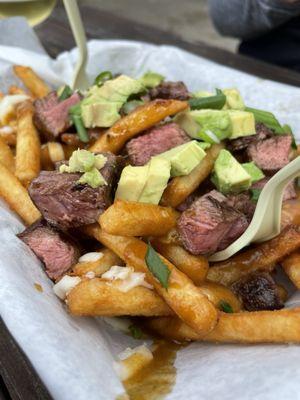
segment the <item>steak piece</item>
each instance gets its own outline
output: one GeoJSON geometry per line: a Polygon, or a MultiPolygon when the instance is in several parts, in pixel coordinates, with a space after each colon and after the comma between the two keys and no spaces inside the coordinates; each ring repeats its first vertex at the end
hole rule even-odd
{"type": "Polygon", "coordinates": [[[227,198],[215,190],[213,190],[192,203],[192,204],[187,210],[183,212],[178,221],[177,228],[184,247],[191,253],[195,255],[206,254],[211,254],[217,251],[225,248],[240,236],[248,228],[248,222],[245,215],[226,204],[227,198]]]}
{"type": "Polygon", "coordinates": [[[279,170],[289,163],[289,154],[291,149],[292,139],[291,135],[278,135],[252,144],[247,148],[247,152],[248,156],[258,167],[267,172],[272,173],[279,170]]]}
{"type": "Polygon", "coordinates": [[[47,275],[52,279],[56,280],[68,271],[73,265],[77,263],[80,255],[79,247],[69,234],[61,232],[50,225],[45,220],[41,220],[36,222],[20,234],[18,236],[24,243],[28,245],[35,254],[44,264],[47,275]]]}
{"type": "MultiPolygon", "coordinates": [[[[294,199],[298,196],[297,195],[295,187],[295,181],[290,181],[286,186],[283,195],[283,201],[294,199]]],[[[271,178],[272,177],[266,177],[257,182],[253,184],[251,188],[254,189],[258,189],[262,190],[263,188],[266,184],[271,178]]]]}
{"type": "MultiPolygon", "coordinates": [[[[79,136],[75,133],[62,133],[60,138],[62,142],[68,145],[72,146],[81,147],[83,146],[83,142],[79,139],[79,136]]],[[[96,141],[104,131],[102,128],[91,128],[86,130],[89,137],[89,141],[92,142],[96,141]]]]}
{"type": "Polygon", "coordinates": [[[100,171],[108,184],[94,189],[90,186],[86,184],[77,184],[81,174],[77,173],[61,173],[58,171],[42,171],[38,177],[33,180],[29,188],[29,193],[33,201],[44,217],[49,223],[63,230],[69,229],[96,222],[99,216],[112,202],[112,192],[122,164],[122,157],[114,155],[110,153],[102,153],[107,157],[107,161],[104,167],[100,171]]]}
{"type": "Polygon", "coordinates": [[[58,137],[61,133],[65,132],[71,125],[71,122],[69,116],[69,109],[76,104],[81,100],[79,93],[73,93],[70,97],[63,101],[59,101],[57,94],[54,90],[44,98],[38,99],[34,102],[35,110],[34,118],[34,122],[38,130],[44,135],[47,140],[53,140],[58,137]]]}
{"type": "Polygon", "coordinates": [[[233,291],[236,293],[242,302],[245,309],[249,311],[274,310],[283,308],[283,304],[280,298],[278,290],[276,285],[272,277],[267,273],[262,272],[258,272],[247,276],[236,282],[232,286],[233,291]]]}
{"type": "Polygon", "coordinates": [[[182,144],[190,140],[183,130],[175,123],[170,123],[163,125],[154,127],[143,135],[136,138],[132,139],[127,143],[126,148],[131,164],[140,166],[145,164],[154,156],[164,152],[182,144]]]}
{"type": "Polygon", "coordinates": [[[167,99],[188,100],[190,97],[190,95],[187,88],[183,82],[181,81],[176,82],[172,82],[166,81],[153,88],[149,91],[150,98],[153,100],[154,99],[167,99]]]}
{"type": "Polygon", "coordinates": [[[235,139],[228,141],[228,145],[227,146],[228,150],[232,151],[233,152],[242,150],[246,149],[249,145],[265,139],[270,137],[274,135],[274,133],[262,123],[256,123],[256,134],[254,135],[246,136],[235,139]]]}
{"type": "Polygon", "coordinates": [[[252,218],[255,211],[256,206],[255,202],[251,200],[251,195],[247,192],[242,193],[229,195],[228,194],[226,204],[232,207],[246,216],[248,221],[250,222],[252,218]]]}

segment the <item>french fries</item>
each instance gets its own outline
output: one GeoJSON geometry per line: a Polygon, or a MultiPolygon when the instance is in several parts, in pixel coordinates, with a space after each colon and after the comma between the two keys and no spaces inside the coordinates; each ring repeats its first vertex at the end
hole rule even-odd
{"type": "Polygon", "coordinates": [[[13,154],[10,148],[0,136],[0,163],[1,163],[7,167],[11,172],[14,172],[15,168],[15,162],[13,154]]]}
{"type": "Polygon", "coordinates": [[[115,265],[121,266],[124,265],[123,261],[113,252],[110,249],[104,248],[99,251],[102,255],[100,259],[96,261],[92,261],[80,262],[76,264],[73,268],[73,274],[80,276],[84,276],[89,272],[93,272],[97,276],[101,276],[105,272],[115,265]]]}
{"type": "Polygon", "coordinates": [[[13,85],[12,84],[9,88],[9,95],[14,95],[18,94],[27,95],[27,93],[21,88],[17,86],[13,85]]]}
{"type": "Polygon", "coordinates": [[[114,235],[131,236],[160,236],[166,234],[171,228],[175,227],[178,215],[179,214],[169,207],[163,207],[156,205],[136,202],[132,202],[117,200],[100,216],[99,223],[102,229],[106,232],[114,235]]]}
{"type": "Polygon", "coordinates": [[[61,143],[53,142],[48,142],[44,144],[43,144],[41,148],[41,165],[43,170],[53,170],[54,168],[55,163],[66,159],[64,149],[61,143]]]}
{"type": "Polygon", "coordinates": [[[86,229],[93,234],[96,239],[116,253],[125,263],[131,266],[137,271],[146,273],[147,281],[152,284],[158,293],[181,319],[194,329],[201,335],[211,331],[217,322],[218,312],[210,301],[194,285],[191,280],[168,261],[162,257],[161,258],[164,263],[168,268],[170,272],[168,289],[166,290],[152,274],[148,268],[145,261],[145,257],[147,250],[147,245],[142,241],[136,238],[121,236],[114,236],[106,233],[98,227],[94,225],[86,229]]]}
{"type": "Polygon", "coordinates": [[[300,286],[300,250],[297,250],[297,251],[291,254],[281,262],[281,264],[285,272],[288,276],[289,278],[299,290],[300,286]]]}
{"type": "MultiPolygon", "coordinates": [[[[175,315],[173,311],[155,291],[141,286],[136,287],[126,292],[119,291],[115,281],[108,282],[98,278],[85,280],[70,291],[67,297],[67,303],[70,313],[74,315],[91,316],[165,316],[175,315]]],[[[207,283],[198,289],[217,307],[219,307],[221,301],[226,301],[232,308],[234,312],[240,311],[241,306],[239,301],[230,289],[218,284],[207,283]]]]}
{"type": "Polygon", "coordinates": [[[278,262],[282,260],[286,256],[296,250],[300,247],[300,226],[289,226],[282,231],[278,236],[266,242],[259,244],[255,247],[240,253],[227,260],[213,264],[209,269],[207,277],[209,281],[220,283],[226,286],[228,286],[252,272],[260,270],[268,272],[272,271],[278,262]]]}
{"type": "Polygon", "coordinates": [[[98,278],[84,280],[69,292],[67,298],[67,303],[70,313],[74,315],[89,316],[134,316],[157,316],[172,315],[173,313],[161,297],[156,294],[155,291],[139,286],[132,289],[128,292],[123,292],[118,289],[114,282],[108,283],[98,278]]]}
{"type": "Polygon", "coordinates": [[[220,313],[219,321],[214,330],[204,337],[200,336],[192,329],[177,318],[168,317],[154,318],[146,321],[145,324],[150,329],[164,337],[174,340],[181,341],[191,341],[199,340],[211,342],[232,343],[300,343],[300,308],[286,309],[272,311],[263,311],[235,313],[230,314],[220,313]]]}
{"type": "Polygon", "coordinates": [[[0,127],[0,136],[3,141],[10,146],[15,146],[16,144],[16,127],[14,126],[6,125],[8,126],[4,126],[0,127]]]}
{"type": "Polygon", "coordinates": [[[32,202],[27,191],[9,169],[0,163],[0,195],[8,204],[23,220],[27,225],[31,224],[41,217],[41,214],[32,202]]]}
{"type": "Polygon", "coordinates": [[[224,146],[221,144],[216,144],[211,146],[207,151],[206,149],[206,155],[202,161],[189,174],[185,176],[179,176],[172,179],[168,185],[164,192],[161,200],[161,204],[165,206],[170,206],[175,208],[181,204],[190,194],[196,190],[201,183],[208,177],[212,170],[216,159],[220,151],[224,146]]]}
{"type": "Polygon", "coordinates": [[[27,187],[30,183],[40,172],[40,151],[41,147],[38,133],[33,123],[33,114],[34,110],[31,101],[26,101],[19,104],[17,108],[18,129],[17,132],[16,159],[16,175],[23,184],[27,187]]]}
{"type": "Polygon", "coordinates": [[[131,139],[139,133],[153,126],[167,117],[182,111],[188,107],[188,103],[184,101],[174,100],[169,100],[157,99],[139,107],[129,114],[119,120],[105,133],[98,138],[94,144],[90,147],[90,151],[97,152],[104,152],[109,151],[113,153],[118,153],[129,139],[131,139]]]}
{"type": "Polygon", "coordinates": [[[189,253],[179,245],[166,243],[159,238],[158,238],[151,241],[152,244],[157,251],[163,256],[175,265],[178,269],[184,273],[193,281],[195,285],[201,285],[204,281],[206,277],[208,270],[209,265],[207,259],[202,256],[195,256],[189,253]]]}
{"type": "Polygon", "coordinates": [[[46,83],[29,67],[22,66],[18,65],[15,65],[13,69],[15,74],[17,75],[24,85],[30,92],[34,98],[41,98],[47,95],[50,91],[50,89],[46,83]]]}

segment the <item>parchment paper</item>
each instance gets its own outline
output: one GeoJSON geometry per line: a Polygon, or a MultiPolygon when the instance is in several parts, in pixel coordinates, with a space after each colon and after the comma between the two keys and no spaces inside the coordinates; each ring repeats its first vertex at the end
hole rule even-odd
{"type": "MultiPolygon", "coordinates": [[[[62,303],[56,298],[52,290],[52,284],[46,277],[39,262],[33,254],[15,235],[23,229],[22,222],[0,202],[0,311],[5,324],[30,360],[55,400],[86,400],[113,399],[124,390],[113,369],[112,362],[117,353],[127,347],[140,343],[112,329],[100,319],[74,318],[67,314],[62,303]],[[34,288],[34,283],[39,283],[43,289],[42,294],[34,288]]],[[[178,353],[175,365],[178,371],[175,387],[166,398],[171,400],[187,398],[192,400],[207,399],[240,400],[300,399],[300,347],[293,345],[265,345],[253,346],[231,345],[211,345],[194,343],[178,353]]],[[[106,41],[94,40],[89,43],[90,58],[87,69],[91,79],[103,69],[138,76],[149,69],[157,71],[172,80],[184,80],[191,90],[212,90],[216,88],[238,87],[248,105],[271,110],[284,122],[289,123],[300,138],[300,91],[296,88],[261,79],[218,65],[174,47],[153,45],[126,41],[106,41]]],[[[0,90],[12,80],[11,63],[30,65],[53,86],[70,81],[73,67],[77,54],[76,50],[62,54],[53,61],[38,48],[34,51],[15,41],[15,46],[0,45],[0,90]]],[[[300,299],[294,296],[289,303],[293,305],[299,304],[300,299]]]]}

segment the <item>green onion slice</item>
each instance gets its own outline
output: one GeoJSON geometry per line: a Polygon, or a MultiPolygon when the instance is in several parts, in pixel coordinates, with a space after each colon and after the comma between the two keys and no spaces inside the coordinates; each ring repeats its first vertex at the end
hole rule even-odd
{"type": "Polygon", "coordinates": [[[101,86],[107,81],[113,79],[113,76],[111,72],[109,71],[103,71],[95,78],[94,85],[101,86]]]}
{"type": "Polygon", "coordinates": [[[63,89],[60,95],[59,96],[59,101],[61,101],[65,100],[70,97],[73,93],[72,88],[71,90],[70,86],[66,85],[63,88],[63,89]]]}
{"type": "Polygon", "coordinates": [[[189,100],[189,104],[191,109],[193,110],[202,109],[222,109],[224,106],[226,102],[226,97],[223,92],[219,89],[216,89],[216,95],[207,97],[197,98],[195,97],[189,100]]]}

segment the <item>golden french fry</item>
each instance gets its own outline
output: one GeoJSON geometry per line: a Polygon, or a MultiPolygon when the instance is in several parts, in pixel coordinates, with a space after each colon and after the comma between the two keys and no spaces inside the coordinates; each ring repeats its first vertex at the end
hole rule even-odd
{"type": "Polygon", "coordinates": [[[203,160],[186,176],[181,176],[173,178],[168,185],[164,192],[161,200],[161,204],[165,206],[170,206],[175,208],[185,200],[191,193],[195,191],[202,182],[208,177],[212,170],[216,159],[220,151],[224,146],[221,144],[216,144],[211,146],[206,152],[207,153],[203,160]]]}
{"type": "MultiPolygon", "coordinates": [[[[168,316],[175,315],[171,308],[165,302],[155,291],[141,286],[136,287],[126,292],[119,291],[116,281],[108,282],[98,278],[86,280],[82,282],[69,292],[67,299],[67,303],[71,314],[85,316],[168,316]]],[[[226,301],[232,308],[234,312],[240,311],[241,307],[239,302],[235,295],[226,287],[216,284],[207,283],[198,289],[214,304],[219,307],[221,301],[226,301]]]]}
{"type": "Polygon", "coordinates": [[[167,317],[154,318],[145,322],[146,326],[162,336],[172,340],[183,341],[191,341],[199,340],[211,342],[230,343],[300,343],[300,308],[286,309],[272,311],[267,311],[247,312],[228,314],[224,313],[220,313],[219,321],[214,330],[204,337],[198,334],[187,325],[177,318],[167,317]]]}
{"type": "Polygon", "coordinates": [[[162,207],[158,205],[117,200],[99,217],[99,223],[102,229],[106,232],[114,235],[131,236],[160,236],[165,234],[176,225],[178,214],[176,211],[169,207],[162,207]]]}
{"type": "Polygon", "coordinates": [[[250,273],[260,270],[269,272],[273,270],[277,263],[283,259],[286,256],[296,250],[300,247],[300,226],[289,226],[282,231],[278,236],[266,242],[260,244],[248,250],[242,252],[234,256],[227,260],[217,263],[213,263],[208,272],[207,279],[210,281],[220,283],[226,286],[228,286],[250,273]]]}
{"type": "Polygon", "coordinates": [[[17,86],[13,85],[12,84],[9,88],[9,95],[15,95],[17,94],[28,95],[23,89],[17,86]]]}
{"type": "Polygon", "coordinates": [[[61,143],[55,142],[48,142],[44,144],[43,144],[41,148],[41,161],[42,169],[47,170],[53,170],[56,162],[62,161],[66,159],[64,149],[61,143]]]}
{"type": "Polygon", "coordinates": [[[115,265],[121,266],[124,265],[123,261],[113,252],[109,249],[104,248],[98,251],[103,255],[100,259],[96,261],[92,261],[80,262],[75,265],[72,271],[75,275],[82,276],[89,272],[93,272],[97,276],[101,276],[105,272],[111,267],[115,265]]]}
{"type": "Polygon", "coordinates": [[[14,172],[15,168],[15,162],[13,154],[10,148],[0,136],[0,163],[1,163],[5,166],[12,172],[14,172]]]}
{"type": "Polygon", "coordinates": [[[15,146],[16,144],[16,131],[13,127],[9,126],[3,126],[1,127],[0,128],[0,136],[1,138],[7,145],[11,146],[15,146]]]}
{"type": "Polygon", "coordinates": [[[175,265],[178,269],[184,273],[197,285],[200,285],[205,281],[208,270],[209,265],[207,259],[203,256],[195,256],[189,253],[179,245],[172,244],[166,243],[159,238],[158,238],[151,241],[154,247],[160,254],[166,258],[175,265]]]}
{"type": "Polygon", "coordinates": [[[282,261],[281,264],[285,272],[288,276],[289,278],[294,284],[297,288],[300,288],[300,250],[297,250],[282,261]]]}
{"type": "Polygon", "coordinates": [[[16,175],[25,186],[28,186],[33,179],[40,173],[40,149],[41,147],[38,133],[33,123],[33,114],[34,110],[31,101],[26,101],[19,104],[17,108],[18,127],[17,134],[16,157],[16,175]]]}
{"type": "Polygon", "coordinates": [[[0,195],[17,214],[22,218],[25,223],[30,225],[42,216],[31,200],[27,191],[16,177],[5,166],[0,164],[0,195]]]}
{"type": "Polygon", "coordinates": [[[74,315],[89,316],[123,316],[127,315],[138,316],[164,316],[173,314],[171,310],[160,296],[154,291],[141,286],[136,287],[127,292],[123,292],[118,289],[115,282],[110,282],[109,284],[105,281],[98,278],[84,280],[69,292],[67,299],[67,303],[70,313],[74,315]]]}
{"type": "Polygon", "coordinates": [[[100,136],[90,148],[91,151],[96,152],[104,152],[109,151],[115,153],[119,152],[128,140],[145,130],[163,120],[167,117],[178,113],[188,107],[188,103],[184,101],[174,100],[167,100],[159,99],[147,103],[137,108],[131,113],[117,121],[107,132],[100,136]]]}
{"type": "Polygon", "coordinates": [[[145,261],[147,246],[144,242],[136,238],[121,236],[114,236],[106,233],[94,224],[85,230],[93,234],[96,239],[116,253],[125,263],[131,266],[137,271],[146,273],[147,281],[152,284],[158,293],[180,318],[199,333],[203,335],[212,330],[216,323],[218,316],[218,312],[210,301],[198,289],[188,277],[177,269],[176,267],[167,260],[160,256],[160,257],[169,270],[170,274],[168,284],[168,289],[165,289],[149,270],[145,261]]]}
{"type": "Polygon", "coordinates": [[[31,92],[32,96],[36,98],[40,98],[46,96],[50,91],[50,89],[46,83],[29,67],[21,66],[16,64],[13,68],[14,72],[23,83],[27,89],[31,92]]]}

